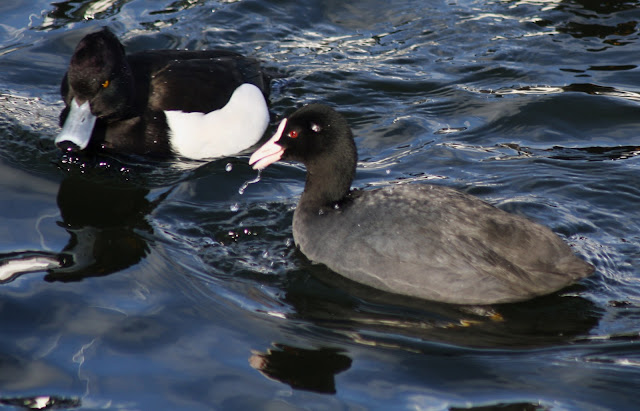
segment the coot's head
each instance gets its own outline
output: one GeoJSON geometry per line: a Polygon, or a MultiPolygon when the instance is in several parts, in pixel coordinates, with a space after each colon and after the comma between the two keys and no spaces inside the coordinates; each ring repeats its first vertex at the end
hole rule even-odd
{"type": "Polygon", "coordinates": [[[287,118],[282,121],[273,137],[251,156],[250,161],[254,169],[263,169],[280,159],[298,161],[303,163],[308,169],[336,163],[346,164],[350,167],[354,167],[357,159],[355,146],[350,128],[345,118],[329,106],[318,104],[312,104],[300,108],[287,118]]]}
{"type": "Polygon", "coordinates": [[[96,118],[107,122],[121,119],[126,113],[133,103],[134,95],[134,89],[132,72],[126,60],[124,48],[118,39],[107,27],[100,31],[89,34],[82,39],[77,46],[71,59],[68,71],[62,82],[61,92],[67,106],[62,114],[63,130],[55,141],[60,147],[84,149],[88,144],[96,118]]]}
{"type": "Polygon", "coordinates": [[[281,159],[303,162],[307,170],[307,179],[305,191],[324,203],[338,201],[347,194],[355,174],[357,159],[357,152],[350,127],[343,116],[326,105],[313,104],[302,107],[281,122],[274,136],[252,155],[249,162],[255,169],[263,169],[281,159]]]}

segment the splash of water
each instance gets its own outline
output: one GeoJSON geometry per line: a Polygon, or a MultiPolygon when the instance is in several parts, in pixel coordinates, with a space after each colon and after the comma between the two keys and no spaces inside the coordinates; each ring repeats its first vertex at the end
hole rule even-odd
{"type": "Polygon", "coordinates": [[[259,182],[261,178],[261,174],[262,170],[258,170],[258,174],[257,175],[254,179],[247,181],[239,188],[238,192],[241,196],[242,195],[249,185],[259,182]]]}

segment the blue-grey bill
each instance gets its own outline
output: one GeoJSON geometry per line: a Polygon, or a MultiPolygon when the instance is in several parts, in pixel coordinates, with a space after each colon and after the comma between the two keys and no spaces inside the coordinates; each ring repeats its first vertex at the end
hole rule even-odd
{"type": "Polygon", "coordinates": [[[80,151],[85,149],[89,143],[97,117],[91,113],[90,105],[88,101],[85,102],[80,106],[74,98],[70,105],[70,110],[63,126],[62,130],[55,139],[55,144],[58,145],[63,142],[70,142],[76,145],[80,151]]]}

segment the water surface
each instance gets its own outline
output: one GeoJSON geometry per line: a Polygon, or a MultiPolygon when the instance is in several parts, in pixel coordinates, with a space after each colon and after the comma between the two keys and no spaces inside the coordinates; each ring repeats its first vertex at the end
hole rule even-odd
{"type": "Polygon", "coordinates": [[[41,268],[4,278],[0,287],[0,403],[8,408],[149,409],[448,409],[492,407],[553,410],[634,409],[640,387],[640,136],[639,2],[547,1],[349,1],[69,1],[21,0],[0,4],[0,268],[19,262],[39,263],[41,268]],[[305,178],[301,165],[280,163],[268,169],[241,194],[237,190],[256,176],[244,155],[208,162],[176,161],[159,162],[121,157],[66,158],[53,145],[61,103],[58,86],[78,39],[101,26],[109,26],[131,51],[153,48],[205,49],[226,48],[256,57],[284,76],[273,83],[271,134],[278,120],[303,104],[324,101],[345,114],[353,128],[360,156],[355,186],[361,188],[424,182],[451,186],[549,226],[596,268],[596,275],[558,293],[522,303],[472,309],[396,298],[348,283],[323,267],[311,265],[294,247],[290,221],[305,178]]]}

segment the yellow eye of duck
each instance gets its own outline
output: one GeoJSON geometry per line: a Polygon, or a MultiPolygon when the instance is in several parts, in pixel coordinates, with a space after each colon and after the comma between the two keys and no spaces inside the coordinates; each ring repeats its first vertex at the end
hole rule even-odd
{"type": "Polygon", "coordinates": [[[109,86],[110,82],[109,80],[106,80],[101,84],[102,88],[106,88],[105,89],[109,86]]]}

